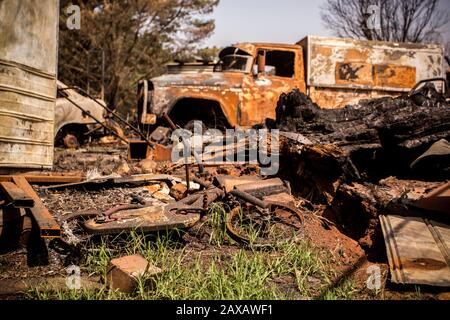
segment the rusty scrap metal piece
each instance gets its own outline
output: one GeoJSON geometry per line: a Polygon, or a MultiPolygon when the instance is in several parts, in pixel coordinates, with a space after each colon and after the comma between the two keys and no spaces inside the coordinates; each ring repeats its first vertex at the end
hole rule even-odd
{"type": "Polygon", "coordinates": [[[216,177],[214,182],[217,186],[221,188],[227,192],[231,192],[235,187],[236,186],[241,184],[254,183],[261,181],[260,177],[254,176],[243,176],[239,177],[229,176],[219,176],[217,177],[216,177]]]}
{"type": "Polygon", "coordinates": [[[185,214],[179,214],[173,211],[169,205],[164,206],[151,206],[139,209],[122,211],[116,213],[116,221],[112,221],[104,223],[99,223],[95,220],[86,221],[83,225],[87,233],[95,235],[102,235],[111,234],[109,235],[119,234],[123,232],[130,232],[134,230],[140,231],[144,233],[162,231],[173,229],[183,229],[192,227],[199,221],[201,217],[200,213],[195,213],[189,212],[185,214]]]}
{"type": "Polygon", "coordinates": [[[186,182],[187,188],[187,193],[189,193],[190,189],[190,165],[188,164],[186,164],[185,167],[186,182]]]}
{"type": "Polygon", "coordinates": [[[443,287],[450,287],[450,226],[433,221],[416,217],[386,216],[380,216],[381,224],[384,236],[391,274],[391,279],[393,283],[408,284],[419,284],[443,287]]]}
{"type": "Polygon", "coordinates": [[[230,194],[236,197],[249,203],[259,207],[263,209],[267,209],[269,208],[269,204],[255,197],[248,193],[238,190],[234,190],[230,192],[230,194]]]}
{"type": "Polygon", "coordinates": [[[114,215],[113,221],[106,216],[86,221],[83,226],[89,234],[118,234],[135,230],[141,231],[145,233],[161,231],[173,229],[186,229],[195,225],[201,218],[202,214],[204,214],[211,203],[215,201],[224,194],[219,188],[213,188],[189,196],[179,202],[158,206],[141,206],[141,208],[126,211],[125,207],[118,207],[114,210],[109,211],[114,215]]]}
{"type": "Polygon", "coordinates": [[[154,161],[159,162],[171,161],[172,159],[172,147],[166,147],[162,145],[158,144],[155,146],[154,153],[154,161]]]}
{"type": "Polygon", "coordinates": [[[34,200],[34,207],[29,209],[40,231],[40,238],[57,238],[61,237],[61,231],[60,227],[48,210],[44,205],[39,197],[25,178],[21,176],[13,176],[13,182],[27,194],[31,198],[34,200]]]}
{"type": "Polygon", "coordinates": [[[271,179],[265,180],[244,184],[236,185],[234,189],[245,192],[251,195],[260,199],[266,196],[278,194],[288,192],[288,188],[287,188],[282,180],[278,178],[271,179]]]}
{"type": "Polygon", "coordinates": [[[0,193],[3,193],[5,197],[9,202],[10,204],[16,208],[30,208],[34,206],[34,200],[29,196],[20,188],[12,182],[0,182],[0,193]]]}

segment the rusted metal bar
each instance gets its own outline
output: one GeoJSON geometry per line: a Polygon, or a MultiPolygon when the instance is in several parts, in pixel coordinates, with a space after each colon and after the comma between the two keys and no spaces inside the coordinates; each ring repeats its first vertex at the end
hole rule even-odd
{"type": "Polygon", "coordinates": [[[170,181],[181,182],[182,180],[169,175],[161,174],[145,174],[141,175],[137,175],[128,177],[114,178],[102,178],[90,180],[86,180],[79,182],[69,183],[49,186],[43,188],[48,190],[53,189],[72,188],[94,186],[102,187],[106,187],[110,185],[135,185],[137,186],[156,181],[170,181]]]}
{"type": "MultiPolygon", "coordinates": [[[[187,149],[191,149],[191,152],[195,159],[198,164],[200,174],[204,173],[205,170],[200,157],[190,146],[189,142],[183,137],[181,137],[182,142],[186,150],[187,149]]],[[[177,126],[175,124],[165,112],[163,115],[163,117],[167,122],[172,130],[177,130],[177,126]]],[[[186,165],[188,166],[187,162],[186,165]]]]}
{"type": "Polygon", "coordinates": [[[12,182],[0,182],[0,191],[4,194],[6,198],[14,207],[19,208],[30,208],[34,206],[34,200],[30,197],[20,188],[12,182]]]}
{"type": "Polygon", "coordinates": [[[269,204],[245,192],[238,190],[234,190],[230,192],[230,194],[247,202],[254,205],[264,209],[268,209],[269,208],[269,204]]]}
{"type": "Polygon", "coordinates": [[[212,184],[199,178],[195,177],[193,178],[193,182],[194,182],[198,184],[205,189],[211,188],[212,184]]]}
{"type": "Polygon", "coordinates": [[[21,176],[13,176],[13,182],[27,194],[31,198],[34,200],[34,207],[29,209],[40,231],[41,238],[57,238],[61,237],[61,231],[60,227],[56,221],[42,202],[40,198],[28,182],[25,177],[21,176]]]}
{"type": "MultiPolygon", "coordinates": [[[[81,182],[84,178],[81,176],[75,176],[53,175],[48,175],[50,176],[42,175],[19,175],[25,178],[29,183],[38,184],[55,184],[72,183],[81,182]]],[[[0,182],[10,182],[13,180],[13,176],[9,175],[0,175],[0,182]]]]}
{"type": "Polygon", "coordinates": [[[175,124],[167,114],[168,113],[164,113],[163,116],[163,117],[169,125],[169,126],[172,130],[176,130],[177,128],[177,126],[175,124]]]}

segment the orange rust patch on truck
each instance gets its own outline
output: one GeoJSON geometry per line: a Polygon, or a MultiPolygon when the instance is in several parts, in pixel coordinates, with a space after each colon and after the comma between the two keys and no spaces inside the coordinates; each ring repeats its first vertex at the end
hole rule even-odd
{"type": "Polygon", "coordinates": [[[365,62],[369,58],[369,54],[367,50],[349,49],[348,49],[345,55],[345,61],[352,61],[365,62]]]}
{"type": "Polygon", "coordinates": [[[414,87],[416,80],[416,68],[412,67],[405,66],[389,65],[379,65],[375,66],[375,70],[374,74],[375,78],[374,81],[376,86],[382,87],[386,86],[390,87],[409,88],[414,87]]]}

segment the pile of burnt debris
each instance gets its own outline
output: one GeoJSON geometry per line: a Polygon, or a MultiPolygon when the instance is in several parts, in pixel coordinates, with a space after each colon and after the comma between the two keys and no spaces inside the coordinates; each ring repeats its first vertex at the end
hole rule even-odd
{"type": "Polygon", "coordinates": [[[417,283],[448,286],[450,278],[448,242],[450,213],[450,147],[450,115],[448,101],[431,85],[426,85],[421,89],[404,96],[361,101],[358,105],[336,110],[321,109],[299,90],[283,95],[278,103],[276,122],[267,123],[270,127],[289,132],[282,142],[281,177],[291,177],[291,186],[297,196],[305,198],[316,204],[324,204],[323,216],[333,222],[345,234],[358,241],[367,252],[377,255],[386,249],[391,269],[392,281],[403,283],[417,283]]]}
{"type": "MultiPolygon", "coordinates": [[[[450,122],[449,103],[431,86],[425,86],[419,90],[397,98],[385,98],[363,101],[357,105],[338,110],[324,110],[299,91],[284,94],[278,103],[276,121],[268,121],[267,127],[281,130],[279,157],[279,172],[273,176],[265,176],[259,165],[239,164],[231,166],[205,164],[193,148],[193,162],[156,164],[158,153],[171,151],[168,147],[157,146],[147,159],[138,164],[141,174],[134,174],[132,169],[110,175],[65,173],[41,175],[0,176],[0,190],[3,221],[0,229],[3,239],[7,236],[27,245],[32,241],[43,243],[43,239],[61,238],[70,243],[75,229],[79,234],[100,235],[115,235],[136,230],[149,233],[173,229],[183,230],[194,229],[210,218],[216,204],[225,209],[221,218],[228,237],[240,245],[265,248],[288,237],[295,237],[304,228],[307,217],[314,216],[326,226],[334,225],[345,235],[357,241],[369,255],[388,257],[393,281],[400,283],[428,284],[442,286],[450,286],[449,247],[450,171],[450,122]],[[93,201],[88,209],[78,203],[70,210],[58,215],[45,207],[44,201],[50,205],[52,192],[68,192],[67,198],[73,197],[72,190],[89,193],[95,190],[106,190],[116,188],[127,188],[131,196],[114,201],[114,196],[106,204],[93,201]],[[7,233],[1,231],[10,228],[12,224],[17,232],[7,233]],[[30,185],[39,185],[37,194],[30,185]]],[[[193,140],[181,138],[183,146],[189,145],[193,140]]],[[[251,143],[237,141],[247,148],[252,148],[251,143]]],[[[217,147],[214,154],[221,154],[221,148],[217,147]]],[[[168,119],[172,129],[177,127],[168,119]]],[[[218,138],[208,137],[207,142],[218,138]]]]}

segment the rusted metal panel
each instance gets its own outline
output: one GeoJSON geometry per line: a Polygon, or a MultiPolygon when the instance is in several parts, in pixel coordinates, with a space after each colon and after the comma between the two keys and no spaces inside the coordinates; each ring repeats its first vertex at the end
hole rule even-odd
{"type": "Polygon", "coordinates": [[[0,168],[51,168],[53,158],[53,128],[56,91],[57,50],[57,35],[59,15],[59,0],[29,1],[5,0],[0,2],[0,168]]]}
{"type": "Polygon", "coordinates": [[[446,287],[450,286],[450,226],[433,221],[416,217],[384,216],[380,216],[381,223],[386,245],[391,275],[391,282],[405,284],[421,284],[446,287]]]}
{"type": "MultiPolygon", "coordinates": [[[[362,97],[366,94],[370,98],[393,95],[409,91],[420,80],[444,76],[443,46],[431,45],[369,41],[338,38],[329,38],[309,36],[297,43],[302,46],[306,57],[307,76],[306,80],[312,99],[322,107],[329,108],[345,106],[348,100],[352,104],[356,93],[362,97]],[[337,103],[333,103],[333,95],[336,96],[337,103]],[[322,97],[322,93],[326,93],[327,97],[322,97]]],[[[443,89],[442,83],[435,83],[439,90],[443,89]]]]}
{"type": "Polygon", "coordinates": [[[193,73],[168,74],[152,79],[148,86],[148,94],[143,97],[143,103],[146,107],[151,100],[151,111],[143,109],[141,120],[150,112],[160,116],[165,112],[170,113],[172,109],[177,103],[185,98],[214,101],[219,104],[230,126],[250,127],[264,122],[266,118],[275,118],[275,106],[281,94],[297,88],[306,92],[304,76],[304,64],[300,46],[292,45],[257,43],[250,44],[238,44],[232,47],[226,48],[220,53],[238,51],[242,54],[248,54],[250,59],[246,69],[241,72],[229,71],[193,73]],[[256,77],[251,71],[255,63],[254,58],[259,50],[268,50],[292,52],[295,56],[294,74],[293,78],[267,75],[256,77]]]}

